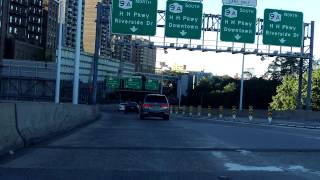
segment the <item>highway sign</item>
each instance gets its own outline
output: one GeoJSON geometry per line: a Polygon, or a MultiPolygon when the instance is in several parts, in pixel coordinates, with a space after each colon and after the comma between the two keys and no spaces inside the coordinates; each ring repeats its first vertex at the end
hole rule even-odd
{"type": "Polygon", "coordinates": [[[201,37],[202,25],[202,13],[203,7],[202,3],[198,2],[185,1],[177,0],[168,0],[167,3],[166,13],[165,34],[166,37],[180,38],[189,39],[200,39],[201,37]]]}
{"type": "Polygon", "coordinates": [[[159,81],[157,80],[152,80],[150,79],[146,81],[145,85],[145,89],[147,90],[151,90],[155,91],[159,90],[159,81]]]}
{"type": "Polygon", "coordinates": [[[301,12],[290,11],[270,9],[265,9],[264,15],[263,38],[263,43],[267,45],[289,46],[296,47],[301,47],[302,43],[304,29],[303,31],[303,13],[301,12]]]}
{"type": "Polygon", "coordinates": [[[247,6],[256,7],[257,5],[257,0],[222,0],[222,3],[225,5],[232,5],[247,6]]]}
{"type": "Polygon", "coordinates": [[[112,33],[117,34],[140,35],[153,36],[156,34],[157,16],[157,0],[113,0],[112,3],[112,33]]]}
{"type": "Polygon", "coordinates": [[[119,79],[116,77],[110,77],[106,78],[106,84],[107,88],[115,89],[119,88],[119,79]]]}
{"type": "Polygon", "coordinates": [[[124,88],[127,89],[135,89],[139,90],[142,89],[142,81],[141,77],[130,77],[132,78],[128,78],[124,79],[124,88]]]}
{"type": "Polygon", "coordinates": [[[251,7],[232,6],[230,5],[223,5],[222,11],[221,28],[220,39],[223,41],[231,42],[250,43],[254,43],[255,41],[256,25],[256,9],[251,7]]]}

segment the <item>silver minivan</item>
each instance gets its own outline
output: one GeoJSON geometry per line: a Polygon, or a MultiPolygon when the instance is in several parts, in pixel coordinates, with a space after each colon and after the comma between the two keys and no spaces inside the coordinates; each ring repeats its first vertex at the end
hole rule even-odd
{"type": "Polygon", "coordinates": [[[165,95],[155,94],[150,94],[145,96],[140,113],[140,119],[142,120],[146,118],[147,117],[160,117],[164,119],[164,120],[168,120],[170,119],[170,115],[169,106],[168,100],[165,95]]]}

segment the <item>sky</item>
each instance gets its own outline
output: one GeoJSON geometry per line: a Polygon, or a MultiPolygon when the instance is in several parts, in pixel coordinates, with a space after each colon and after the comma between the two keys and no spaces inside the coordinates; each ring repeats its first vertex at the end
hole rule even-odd
{"type": "MultiPolygon", "coordinates": [[[[190,51],[182,50],[178,51],[169,49],[167,54],[165,54],[163,49],[158,49],[157,54],[157,63],[164,62],[170,66],[174,64],[187,65],[187,70],[198,71],[203,70],[207,72],[211,72],[215,75],[225,75],[234,76],[237,74],[241,74],[242,62],[242,55],[237,55],[226,53],[205,52],[197,51],[190,51]]],[[[320,27],[318,23],[320,23],[320,15],[317,13],[319,1],[315,0],[258,0],[257,4],[257,18],[263,18],[264,8],[278,9],[304,12],[304,22],[308,22],[315,21],[315,55],[317,59],[320,58],[320,27]]],[[[254,69],[254,75],[259,76],[263,75],[267,70],[268,65],[272,62],[273,58],[267,58],[263,61],[261,61],[261,57],[253,55],[245,56],[245,69],[252,68],[254,69]]],[[[221,14],[222,4],[222,0],[203,0],[204,13],[211,14],[221,14]]],[[[165,10],[166,0],[158,0],[158,10],[165,10]]],[[[157,28],[157,36],[163,37],[164,32],[162,28],[157,28]]]]}

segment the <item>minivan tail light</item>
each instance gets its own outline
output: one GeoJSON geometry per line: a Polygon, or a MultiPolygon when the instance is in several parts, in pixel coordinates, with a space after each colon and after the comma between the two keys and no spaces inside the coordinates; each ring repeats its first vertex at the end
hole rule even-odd
{"type": "Polygon", "coordinates": [[[169,107],[169,105],[167,104],[162,104],[161,103],[160,108],[168,109],[169,107]]]}
{"type": "Polygon", "coordinates": [[[143,104],[144,109],[145,108],[149,108],[153,106],[150,104],[143,104]]]}

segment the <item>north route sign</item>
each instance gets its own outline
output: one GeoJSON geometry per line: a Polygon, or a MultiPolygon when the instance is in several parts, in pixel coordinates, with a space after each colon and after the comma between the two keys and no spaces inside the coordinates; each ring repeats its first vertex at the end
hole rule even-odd
{"type": "Polygon", "coordinates": [[[112,33],[116,34],[137,35],[153,36],[156,34],[157,16],[157,0],[112,0],[112,23],[111,27],[112,33]]]}
{"type": "Polygon", "coordinates": [[[203,7],[202,3],[198,2],[187,1],[175,0],[168,0],[167,3],[166,13],[165,34],[166,37],[178,38],[191,39],[199,39],[201,38],[202,26],[202,13],[203,7]]]}
{"type": "Polygon", "coordinates": [[[256,25],[256,8],[249,7],[235,6],[227,5],[223,5],[222,11],[221,28],[220,39],[223,41],[231,42],[248,43],[254,43],[255,41],[256,25]]]}
{"type": "Polygon", "coordinates": [[[303,31],[304,33],[303,26],[304,26],[303,19],[303,13],[301,12],[290,11],[270,9],[265,9],[264,14],[263,43],[267,45],[287,46],[294,47],[301,47],[302,43],[302,39],[304,38],[303,31]]]}

